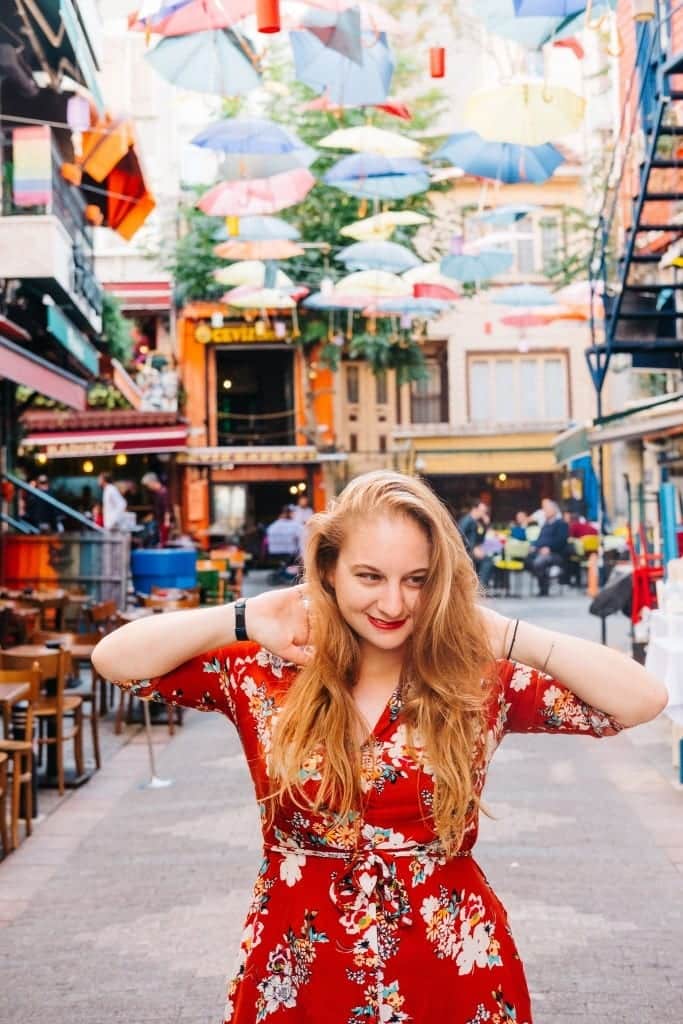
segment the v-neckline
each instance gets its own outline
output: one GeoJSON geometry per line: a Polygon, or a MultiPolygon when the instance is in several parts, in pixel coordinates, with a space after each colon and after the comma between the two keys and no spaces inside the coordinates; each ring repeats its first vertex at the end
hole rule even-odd
{"type": "Polygon", "coordinates": [[[400,702],[401,684],[399,683],[394,689],[389,696],[373,726],[368,728],[362,743],[363,746],[370,741],[377,738],[383,730],[385,726],[385,721],[391,714],[394,704],[400,702]]]}

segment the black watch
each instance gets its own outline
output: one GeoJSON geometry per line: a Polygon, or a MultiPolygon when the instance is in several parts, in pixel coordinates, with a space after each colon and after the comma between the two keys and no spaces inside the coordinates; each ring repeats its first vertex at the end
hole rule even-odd
{"type": "Polygon", "coordinates": [[[249,639],[246,627],[246,598],[240,598],[234,603],[235,626],[235,636],[238,641],[246,641],[249,639]]]}

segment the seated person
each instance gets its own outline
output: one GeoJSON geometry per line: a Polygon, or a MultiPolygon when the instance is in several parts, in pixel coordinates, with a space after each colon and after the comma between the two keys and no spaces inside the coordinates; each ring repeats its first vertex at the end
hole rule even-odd
{"type": "Polygon", "coordinates": [[[586,536],[599,536],[599,530],[584,518],[573,512],[564,512],[563,517],[568,526],[570,539],[580,539],[586,536]]]}
{"type": "Polygon", "coordinates": [[[548,594],[551,567],[560,567],[565,576],[568,557],[568,543],[569,531],[568,526],[562,517],[557,503],[551,499],[543,499],[542,504],[544,522],[538,537],[531,549],[525,563],[526,568],[538,579],[540,597],[548,594]]]}
{"type": "Polygon", "coordinates": [[[510,537],[516,540],[527,541],[527,527],[531,522],[531,518],[525,510],[519,510],[515,516],[515,520],[510,529],[510,537]]]}
{"type": "Polygon", "coordinates": [[[491,554],[487,553],[484,546],[487,531],[490,524],[489,509],[485,502],[479,501],[458,523],[458,527],[478,577],[483,587],[488,587],[493,573],[494,566],[491,554]]]}

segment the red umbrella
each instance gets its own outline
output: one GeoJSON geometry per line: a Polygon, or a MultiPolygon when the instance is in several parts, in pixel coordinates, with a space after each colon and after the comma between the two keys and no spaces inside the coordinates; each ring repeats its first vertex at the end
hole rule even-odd
{"type": "Polygon", "coordinates": [[[529,327],[546,326],[551,322],[553,318],[543,314],[531,313],[523,313],[509,315],[501,318],[500,322],[506,326],[515,327],[524,329],[529,327]]]}
{"type": "MultiPolygon", "coordinates": [[[[384,102],[379,104],[369,105],[374,109],[380,110],[392,116],[400,118],[404,120],[412,120],[412,113],[406,105],[399,101],[389,98],[384,102]]],[[[329,97],[324,94],[304,104],[301,109],[306,110],[324,111],[330,113],[342,113],[345,108],[337,105],[332,102],[329,97]]]]}
{"type": "Polygon", "coordinates": [[[413,286],[413,294],[415,298],[431,298],[449,301],[454,301],[462,297],[461,295],[453,289],[439,284],[427,283],[415,283],[413,286]]]}

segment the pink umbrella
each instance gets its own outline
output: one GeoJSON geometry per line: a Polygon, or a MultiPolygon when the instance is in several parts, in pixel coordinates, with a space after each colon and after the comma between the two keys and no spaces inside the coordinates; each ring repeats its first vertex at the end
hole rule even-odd
{"type": "Polygon", "coordinates": [[[238,217],[272,214],[302,201],[314,185],[316,180],[306,168],[298,168],[263,179],[252,179],[231,181],[219,183],[202,196],[196,205],[206,214],[212,216],[234,216],[238,217]]]}
{"type": "Polygon", "coordinates": [[[239,21],[254,13],[256,0],[192,0],[160,17],[139,17],[136,12],[129,17],[129,26],[132,30],[168,36],[184,35],[202,31],[230,28],[239,21]]]}
{"type": "Polygon", "coordinates": [[[554,319],[544,314],[527,312],[525,313],[509,315],[501,318],[500,322],[506,326],[515,327],[523,329],[531,327],[546,326],[554,319]]]}

